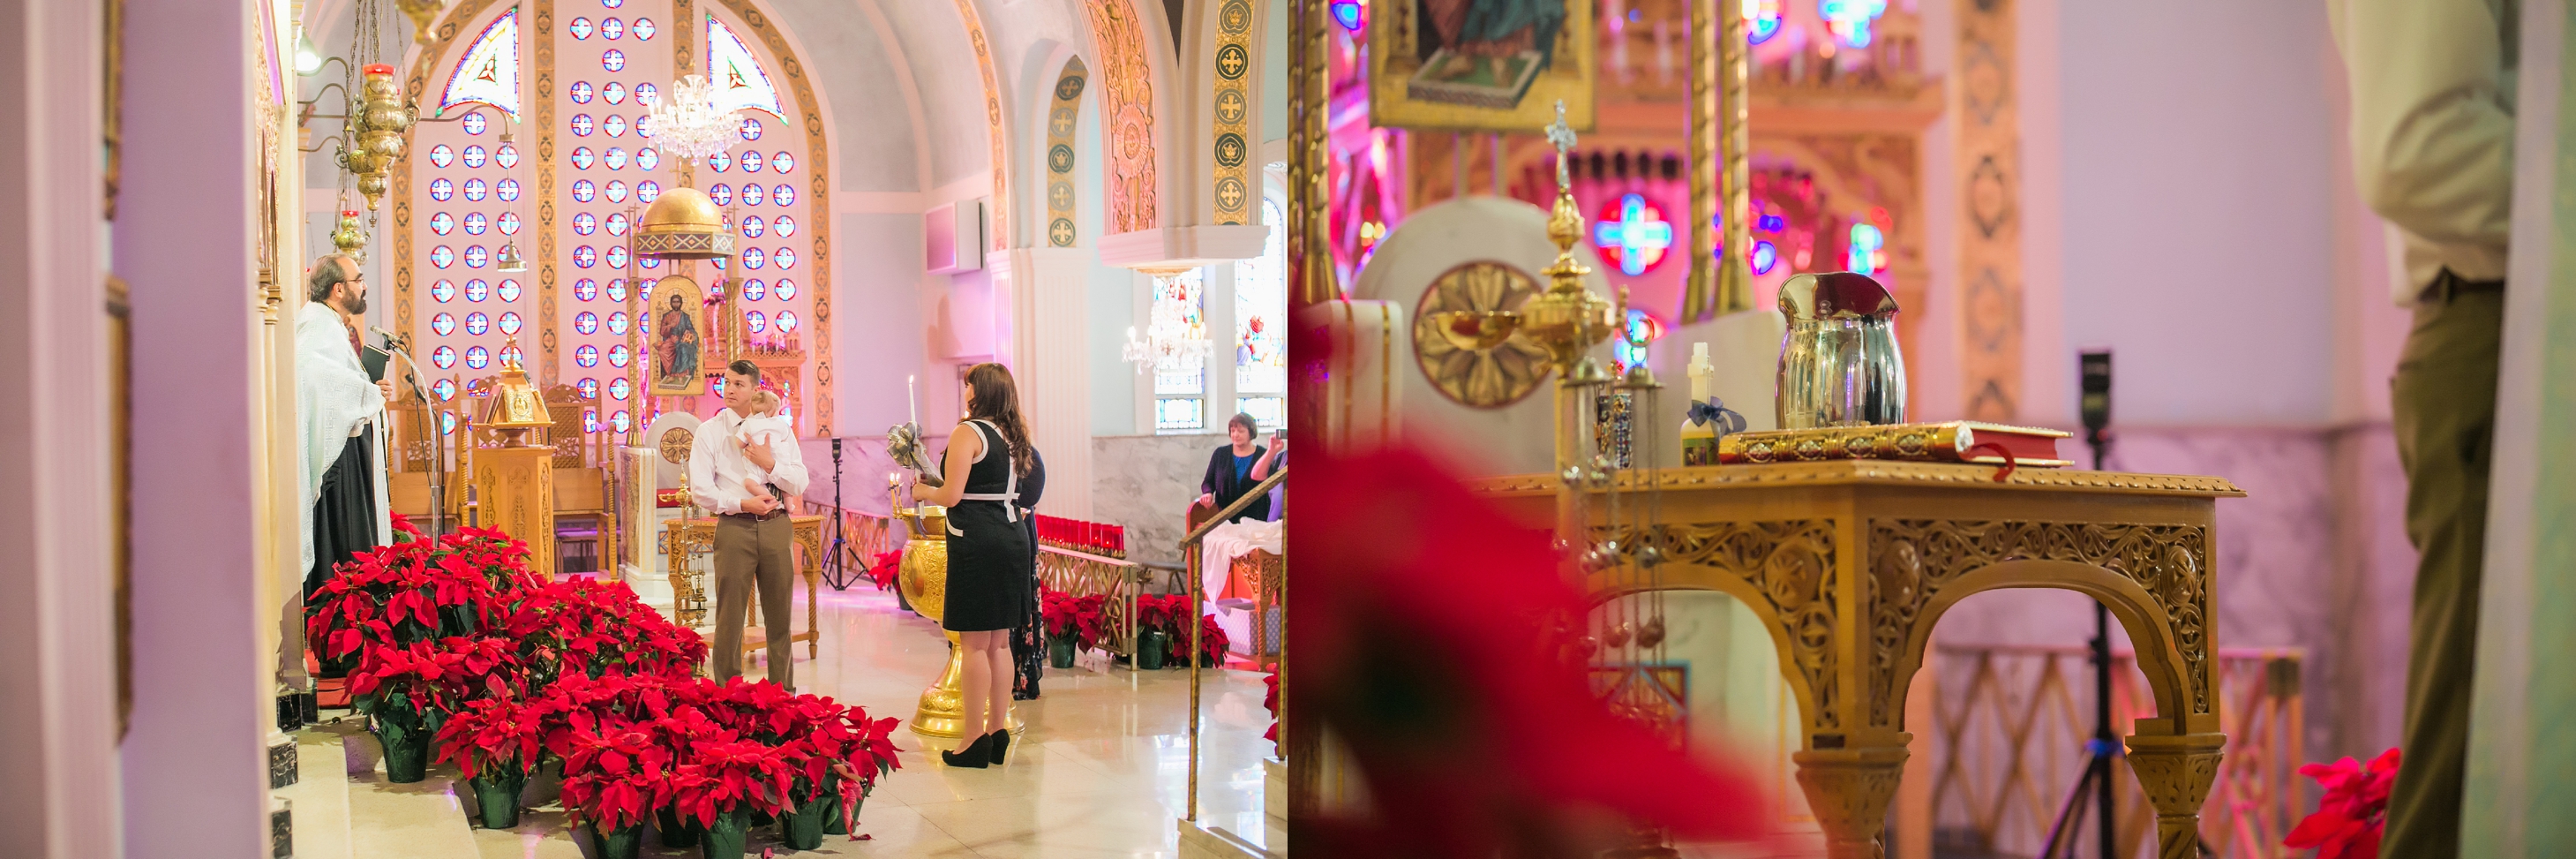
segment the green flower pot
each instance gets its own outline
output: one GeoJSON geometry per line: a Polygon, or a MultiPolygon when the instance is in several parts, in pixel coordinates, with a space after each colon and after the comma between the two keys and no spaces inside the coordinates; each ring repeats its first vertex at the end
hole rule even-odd
{"type": "Polygon", "coordinates": [[[1165,633],[1157,629],[1148,629],[1139,632],[1136,641],[1137,652],[1135,661],[1136,667],[1140,670],[1158,670],[1163,667],[1168,646],[1165,633]]]}
{"type": "Polygon", "coordinates": [[[738,808],[720,813],[712,825],[703,830],[698,842],[702,859],[742,859],[746,854],[751,826],[749,810],[738,808]]]}
{"type": "Polygon", "coordinates": [[[415,783],[424,781],[434,735],[428,727],[401,713],[379,713],[374,731],[382,747],[387,780],[392,783],[415,783]]]}
{"type": "Polygon", "coordinates": [[[1070,638],[1051,638],[1049,644],[1051,666],[1057,669],[1069,669],[1073,667],[1075,656],[1075,642],[1070,638]]]}
{"type": "Polygon", "coordinates": [[[657,810],[655,824],[662,846],[669,848],[683,848],[698,845],[699,835],[696,827],[682,821],[674,809],[666,807],[657,810]]]}
{"type": "Polygon", "coordinates": [[[487,771],[480,773],[471,780],[472,789],[478,800],[481,828],[501,830],[514,829],[518,824],[521,808],[519,800],[527,780],[526,771],[518,769],[502,771],[487,771]]]}
{"type": "Polygon", "coordinates": [[[781,819],[782,838],[791,850],[814,850],[820,847],[826,834],[828,818],[838,806],[835,798],[827,792],[806,801],[781,819]]]}
{"type": "Polygon", "coordinates": [[[638,859],[643,839],[643,824],[637,824],[603,833],[593,824],[585,824],[585,828],[597,850],[598,859],[638,859]]]}
{"type": "MultiPolygon", "coordinates": [[[[826,794],[827,803],[822,833],[828,835],[850,835],[850,823],[843,815],[841,805],[842,798],[837,788],[826,794]]],[[[859,800],[863,804],[864,796],[859,800]]]]}

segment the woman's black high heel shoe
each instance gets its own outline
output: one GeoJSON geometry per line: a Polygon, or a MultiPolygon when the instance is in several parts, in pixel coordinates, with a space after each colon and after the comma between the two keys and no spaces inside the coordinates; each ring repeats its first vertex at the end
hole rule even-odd
{"type": "Polygon", "coordinates": [[[967,768],[984,768],[988,766],[988,762],[997,759],[992,750],[991,737],[988,735],[977,739],[962,751],[943,751],[939,754],[945,764],[952,767],[967,768]]]}
{"type": "Polygon", "coordinates": [[[992,733],[983,738],[993,741],[989,761],[996,766],[1005,763],[1005,755],[1011,741],[1011,737],[1006,728],[992,733]]]}

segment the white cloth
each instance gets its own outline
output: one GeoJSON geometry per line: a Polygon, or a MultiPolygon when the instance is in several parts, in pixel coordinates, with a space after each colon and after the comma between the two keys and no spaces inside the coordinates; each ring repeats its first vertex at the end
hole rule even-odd
{"type": "Polygon", "coordinates": [[[2519,0],[2328,0],[2329,19],[2347,72],[2350,92],[2350,132],[2356,183],[2362,198],[2397,231],[2404,247],[2406,279],[2391,286],[2398,304],[2410,305],[2443,267],[2473,282],[2503,278],[2506,271],[2510,226],[2519,0]]]}
{"type": "Polygon", "coordinates": [[[1258,549],[1284,555],[1284,521],[1258,521],[1238,519],[1212,528],[1204,537],[1202,553],[1202,584],[1212,613],[1214,599],[1224,591],[1234,559],[1258,549]]]}
{"type": "MultiPolygon", "coordinates": [[[[344,443],[369,443],[376,468],[385,468],[384,396],[360,362],[350,340],[349,329],[335,310],[321,302],[306,302],[297,314],[295,371],[301,481],[298,516],[303,564],[286,576],[298,592],[314,562],[311,512],[325,474],[340,455],[344,443]]],[[[386,476],[377,473],[373,480],[378,545],[392,542],[386,476]]]]}
{"type": "Polygon", "coordinates": [[[786,415],[772,416],[757,416],[739,419],[736,429],[736,437],[747,445],[761,445],[793,442],[794,435],[786,415]]]}
{"type": "Polygon", "coordinates": [[[771,469],[759,469],[734,445],[745,419],[728,407],[702,422],[693,438],[689,463],[689,490],[697,506],[716,513],[742,513],[742,503],[753,496],[744,484],[747,479],[754,485],[774,485],[788,497],[800,496],[806,489],[810,478],[801,457],[801,446],[792,439],[767,445],[774,462],[771,469]]]}

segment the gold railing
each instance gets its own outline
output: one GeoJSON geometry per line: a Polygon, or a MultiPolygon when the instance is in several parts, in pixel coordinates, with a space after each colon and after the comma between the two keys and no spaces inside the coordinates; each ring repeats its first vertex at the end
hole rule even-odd
{"type": "MultiPolygon", "coordinates": [[[[1200,736],[1203,719],[1201,709],[1201,621],[1206,597],[1200,573],[1203,542],[1208,532],[1228,521],[1256,500],[1263,498],[1287,476],[1288,469],[1282,466],[1216,514],[1191,529],[1179,543],[1184,558],[1185,586],[1190,596],[1191,612],[1186,624],[1189,628],[1190,708],[1188,793],[1185,820],[1195,823],[1197,818],[1200,759],[1200,736]]],[[[1286,678],[1285,608],[1283,603],[1279,608],[1283,633],[1278,643],[1282,693],[1279,700],[1280,723],[1284,726],[1287,703],[1286,678]]],[[[1284,562],[1280,567],[1284,593],[1284,562]]],[[[1283,729],[1280,740],[1284,744],[1286,733],[1283,729]]]]}
{"type": "MultiPolygon", "coordinates": [[[[2083,767],[2083,749],[2092,732],[2092,672],[2085,647],[2009,646],[1941,647],[1935,649],[1932,814],[1937,850],[1971,855],[2034,856],[2083,767]]],[[[2295,648],[2223,648],[2218,651],[2222,730],[2228,736],[2227,753],[2202,815],[2202,842],[2220,859],[2286,859],[2291,853],[2279,843],[2302,809],[2303,793],[2296,770],[2303,758],[2301,667],[2305,651],[2295,648]]],[[[2155,823],[2155,814],[2123,758],[2116,764],[2117,838],[2123,856],[2143,856],[2155,823]]],[[[2126,736],[2129,720],[2154,716],[2154,704],[2129,651],[2114,653],[2112,704],[2115,732],[2126,736]]]]}
{"type": "Polygon", "coordinates": [[[1103,609],[1109,635],[1099,646],[1113,653],[1129,657],[1131,668],[1136,654],[1137,617],[1136,603],[1144,582],[1145,568],[1140,563],[1125,559],[1087,553],[1042,543],[1038,548],[1038,571],[1042,587],[1077,596],[1099,595],[1105,598],[1103,609]]]}

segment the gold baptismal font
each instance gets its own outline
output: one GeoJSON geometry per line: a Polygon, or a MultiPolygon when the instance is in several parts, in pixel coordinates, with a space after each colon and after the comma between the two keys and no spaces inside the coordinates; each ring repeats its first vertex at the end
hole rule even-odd
{"type": "Polygon", "coordinates": [[[501,376],[477,425],[497,431],[500,446],[474,450],[472,482],[478,507],[479,525],[522,536],[527,544],[531,568],[551,575],[555,568],[553,469],[554,447],[531,434],[553,425],[543,398],[521,366],[516,338],[511,336],[502,352],[501,376]]]}
{"type": "MultiPolygon", "coordinates": [[[[943,620],[947,570],[946,515],[944,507],[924,503],[908,508],[901,504],[899,477],[890,491],[893,515],[906,525],[907,540],[902,553],[898,583],[901,594],[913,610],[935,623],[943,620]]],[[[910,728],[924,738],[955,739],[964,736],[962,695],[963,649],[959,633],[943,631],[950,645],[947,663],[936,681],[922,692],[910,728]]],[[[1010,698],[995,703],[1012,709],[1006,717],[1006,727],[1016,735],[1023,727],[1010,698]]]]}

